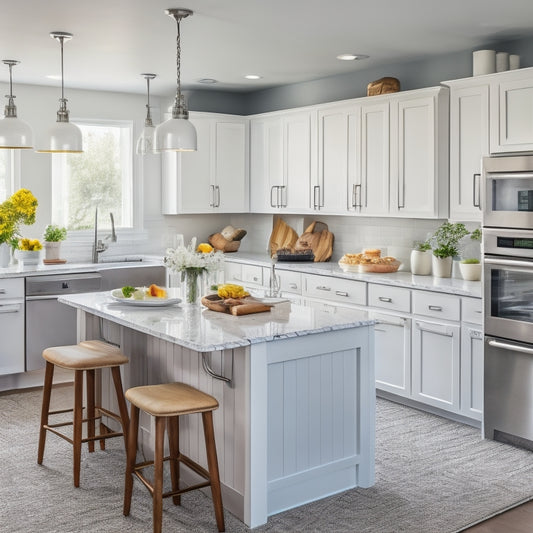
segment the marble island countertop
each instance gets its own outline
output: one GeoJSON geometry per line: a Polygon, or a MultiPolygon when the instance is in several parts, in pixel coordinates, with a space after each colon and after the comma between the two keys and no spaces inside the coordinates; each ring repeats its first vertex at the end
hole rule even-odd
{"type": "Polygon", "coordinates": [[[335,314],[330,314],[308,307],[294,305],[287,302],[276,305],[269,312],[240,316],[236,316],[212,311],[200,305],[178,305],[166,307],[138,307],[117,302],[112,299],[109,292],[62,295],[58,301],[127,327],[199,352],[208,352],[233,348],[285,338],[314,334],[336,330],[372,325],[375,321],[367,319],[365,311],[347,309],[335,314]]]}
{"type": "MultiPolygon", "coordinates": [[[[422,276],[414,275],[410,272],[400,271],[393,273],[356,273],[344,272],[336,261],[326,262],[278,262],[276,264],[276,270],[284,270],[355,280],[431,291],[480,298],[482,297],[482,283],[478,281],[467,281],[456,278],[439,278],[431,276],[422,276]]],[[[267,254],[238,252],[226,255],[226,261],[249,264],[267,267],[272,264],[267,254]]]]}

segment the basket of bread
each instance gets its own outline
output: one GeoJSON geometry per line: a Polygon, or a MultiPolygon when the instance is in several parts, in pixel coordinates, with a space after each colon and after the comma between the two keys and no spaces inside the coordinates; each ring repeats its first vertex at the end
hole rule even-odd
{"type": "Polygon", "coordinates": [[[347,272],[368,273],[366,272],[383,273],[389,273],[396,272],[402,263],[392,256],[381,257],[381,249],[364,249],[362,253],[346,254],[339,260],[339,265],[343,271],[347,272]]]}

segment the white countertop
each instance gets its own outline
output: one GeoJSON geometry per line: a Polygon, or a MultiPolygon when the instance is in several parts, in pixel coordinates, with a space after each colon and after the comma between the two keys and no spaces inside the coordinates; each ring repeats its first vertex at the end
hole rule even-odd
{"type": "Polygon", "coordinates": [[[212,311],[202,306],[182,305],[163,307],[137,307],[113,301],[109,292],[62,295],[58,301],[127,327],[180,345],[199,352],[208,352],[239,347],[257,343],[356,327],[372,325],[374,321],[368,320],[365,312],[349,309],[330,314],[312,308],[283,303],[277,305],[269,312],[240,316],[236,316],[212,311]]]}
{"type": "MultiPolygon", "coordinates": [[[[409,272],[398,272],[386,274],[382,273],[354,273],[344,272],[339,266],[337,262],[283,262],[277,261],[276,270],[286,270],[341,278],[418,289],[479,298],[482,298],[482,283],[478,281],[466,281],[455,278],[439,278],[431,276],[420,276],[414,275],[409,272]]],[[[236,252],[225,256],[225,261],[268,266],[272,265],[270,259],[266,254],[243,253],[236,252]]]]}

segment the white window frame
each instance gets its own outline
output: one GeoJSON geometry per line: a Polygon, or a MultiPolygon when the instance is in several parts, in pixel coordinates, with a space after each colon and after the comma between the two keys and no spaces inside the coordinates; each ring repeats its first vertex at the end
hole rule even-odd
{"type": "Polygon", "coordinates": [[[4,199],[0,198],[0,202],[1,202],[8,198],[21,187],[20,168],[20,160],[21,162],[20,154],[20,150],[9,149],[7,150],[2,150],[3,154],[7,155],[8,173],[8,181],[6,189],[6,196],[4,199]]]}
{"type": "MultiPolygon", "coordinates": [[[[117,235],[127,239],[141,239],[145,238],[145,234],[143,226],[143,197],[142,176],[140,171],[139,164],[135,157],[134,144],[134,137],[135,133],[134,122],[130,120],[96,119],[71,118],[71,122],[80,126],[87,125],[128,127],[130,131],[130,154],[127,160],[131,173],[131,191],[124,191],[125,184],[123,180],[123,194],[125,193],[131,197],[131,213],[132,227],[124,228],[116,228],[117,235]]],[[[52,191],[52,212],[54,209],[54,198],[61,196],[60,185],[54,177],[55,171],[58,165],[65,164],[66,160],[63,154],[52,154],[51,161],[52,191]]],[[[69,241],[90,242],[94,239],[94,227],[89,230],[79,230],[69,231],[69,241]]],[[[104,215],[104,213],[99,213],[99,221],[104,215]]],[[[105,230],[99,230],[99,234],[105,232],[105,230]]]]}

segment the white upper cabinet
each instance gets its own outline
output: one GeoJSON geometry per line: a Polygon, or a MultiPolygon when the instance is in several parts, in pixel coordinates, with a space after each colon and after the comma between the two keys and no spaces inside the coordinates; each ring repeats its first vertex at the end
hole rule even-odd
{"type": "Polygon", "coordinates": [[[316,110],[300,110],[252,117],[251,122],[251,138],[250,203],[252,212],[306,212],[310,209],[311,185],[316,179],[316,110]]]}
{"type": "Polygon", "coordinates": [[[247,118],[237,116],[202,113],[191,113],[190,119],[197,129],[197,151],[180,153],[170,152],[162,154],[162,214],[200,213],[219,212],[223,213],[244,212],[248,211],[248,132],[249,122],[247,118]]]}
{"type": "Polygon", "coordinates": [[[473,221],[481,221],[481,158],[489,155],[489,83],[479,83],[473,84],[451,84],[450,93],[450,218],[454,220],[473,221]]]}
{"type": "Polygon", "coordinates": [[[523,151],[533,151],[533,69],[526,69],[522,70],[509,71],[491,79],[490,90],[491,118],[490,143],[490,151],[495,154],[499,153],[523,151]]]}
{"type": "Polygon", "coordinates": [[[444,218],[448,216],[448,130],[449,92],[447,88],[439,87],[396,94],[390,101],[391,117],[391,150],[390,215],[417,218],[444,218]]]}

